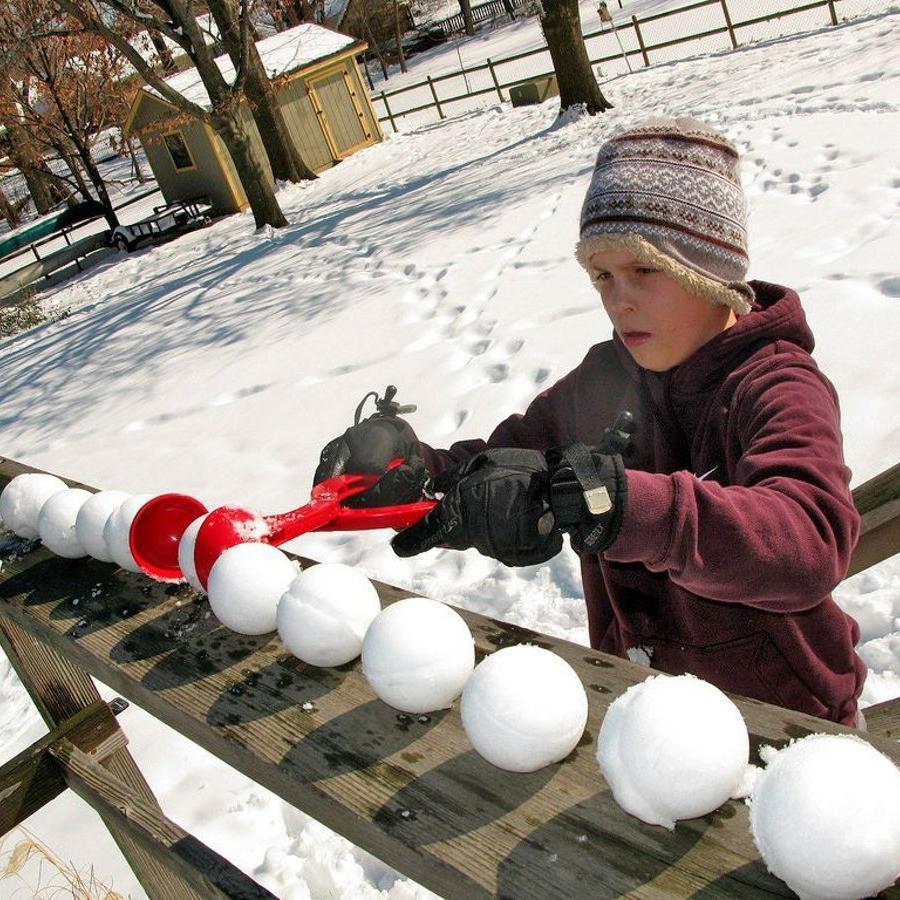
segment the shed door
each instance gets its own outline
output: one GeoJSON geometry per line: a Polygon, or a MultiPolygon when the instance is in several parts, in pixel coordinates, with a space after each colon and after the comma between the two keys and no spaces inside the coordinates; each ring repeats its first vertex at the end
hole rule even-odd
{"type": "Polygon", "coordinates": [[[311,96],[326,132],[330,138],[339,157],[343,157],[356,148],[366,145],[371,140],[363,125],[363,115],[347,83],[345,72],[341,70],[310,82],[311,96]]]}

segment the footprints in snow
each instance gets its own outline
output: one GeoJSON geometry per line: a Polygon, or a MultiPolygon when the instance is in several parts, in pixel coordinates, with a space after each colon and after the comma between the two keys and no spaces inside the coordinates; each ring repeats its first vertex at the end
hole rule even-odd
{"type": "MultiPolygon", "coordinates": [[[[494,247],[473,248],[467,252],[494,253],[496,261],[463,302],[456,302],[444,282],[449,270],[446,266],[434,272],[423,271],[413,264],[407,264],[398,272],[408,284],[406,299],[409,309],[409,321],[421,325],[422,334],[405,348],[407,353],[420,352],[435,346],[451,344],[457,350],[455,366],[458,370],[468,369],[475,378],[468,381],[469,386],[479,383],[501,384],[513,377],[529,377],[527,372],[512,364],[512,359],[525,345],[525,338],[517,337],[501,341],[492,336],[499,321],[488,313],[508,272],[530,269],[539,272],[557,265],[557,260],[527,260],[521,258],[543,223],[555,214],[563,195],[557,193],[532,219],[531,223],[514,237],[494,247]]],[[[462,408],[447,415],[438,427],[446,434],[457,431],[468,418],[468,410],[462,408]]],[[[538,366],[530,375],[533,388],[541,387],[551,375],[551,369],[538,366]]],[[[585,310],[572,308],[568,313],[575,316],[585,310]]]]}

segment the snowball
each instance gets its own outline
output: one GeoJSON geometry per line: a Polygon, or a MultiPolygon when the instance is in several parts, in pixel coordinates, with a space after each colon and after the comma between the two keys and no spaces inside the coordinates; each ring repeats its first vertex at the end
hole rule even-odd
{"type": "Polygon", "coordinates": [[[463,691],[460,708],[463,727],[474,748],[493,765],[513,772],[531,772],[565,758],[575,747],[583,734],[588,712],[587,696],[579,678],[568,663],[548,650],[528,645],[518,645],[499,650],[486,658],[475,668],[463,691]]]}
{"type": "Polygon", "coordinates": [[[314,666],[335,666],[347,663],[359,656],[368,627],[382,609],[377,592],[365,574],[349,566],[340,564],[319,564],[298,574],[278,603],[277,626],[281,639],[289,651],[303,661],[314,666]]]}
{"type": "Polygon", "coordinates": [[[39,536],[38,521],[42,506],[52,495],[68,488],[64,481],[55,476],[42,473],[25,473],[13,478],[0,495],[0,517],[9,529],[21,537],[33,540],[39,536]]]}
{"type": "Polygon", "coordinates": [[[821,900],[850,900],[871,896],[889,887],[900,874],[900,772],[891,760],[854,735],[833,735],[815,734],[795,742],[775,754],[755,784],[750,806],[750,822],[754,840],[769,870],[788,884],[800,897],[821,900]]]}
{"type": "Polygon", "coordinates": [[[92,496],[90,492],[82,489],[68,488],[53,495],[42,505],[38,521],[38,529],[40,538],[45,547],[61,557],[73,559],[86,556],[87,552],[79,540],[76,531],[76,518],[83,504],[92,496]]]}
{"type": "Polygon", "coordinates": [[[692,818],[708,814],[740,791],[749,759],[749,733],[738,709],[724,693],[709,683],[689,675],[677,676],[653,676],[627,690],[610,705],[599,732],[596,757],[618,804],[627,812],[648,823],[674,829],[676,820],[692,818]]]}
{"type": "Polygon", "coordinates": [[[205,590],[197,575],[194,555],[197,536],[200,528],[210,514],[206,513],[193,520],[183,534],[179,542],[178,551],[178,564],[184,576],[190,585],[198,592],[205,594],[205,590]]]}
{"type": "Polygon", "coordinates": [[[131,524],[138,512],[146,502],[152,498],[153,494],[141,494],[130,497],[117,506],[109,516],[104,527],[103,537],[113,561],[122,568],[131,572],[138,573],[142,571],[132,555],[129,541],[131,524]]]}
{"type": "Polygon", "coordinates": [[[424,598],[413,597],[398,601],[385,609],[373,620],[365,636],[362,651],[362,671],[377,696],[388,705],[407,713],[423,713],[449,707],[462,690],[474,667],[474,641],[464,620],[455,610],[437,601],[424,598]]]}
{"type": "Polygon", "coordinates": [[[247,635],[260,635],[276,629],[276,610],[278,602],[298,573],[296,564],[284,553],[271,545],[253,542],[239,544],[224,550],[212,567],[207,584],[210,607],[221,623],[233,631],[247,635]]]}
{"type": "Polygon", "coordinates": [[[113,562],[113,558],[104,536],[104,529],[107,521],[114,510],[132,495],[121,491],[108,490],[92,494],[82,505],[77,514],[75,526],[77,538],[89,556],[103,562],[113,562]]]}

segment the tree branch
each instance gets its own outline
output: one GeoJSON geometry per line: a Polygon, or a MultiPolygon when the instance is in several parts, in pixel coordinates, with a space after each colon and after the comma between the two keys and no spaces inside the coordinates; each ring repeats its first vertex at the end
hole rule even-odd
{"type": "Polygon", "coordinates": [[[120,51],[145,81],[167,101],[191,117],[211,124],[211,114],[202,107],[194,103],[172,88],[155,72],[137,51],[123,36],[113,31],[99,19],[92,18],[73,0],[54,0],[57,6],[72,15],[89,30],[99,34],[120,51]]]}
{"type": "Polygon", "coordinates": [[[170,10],[160,4],[155,4],[170,16],[170,22],[166,22],[150,13],[133,9],[121,0],[102,0],[105,4],[146,30],[153,29],[171,40],[189,55],[192,48],[189,39],[175,28],[177,28],[170,10]]]}

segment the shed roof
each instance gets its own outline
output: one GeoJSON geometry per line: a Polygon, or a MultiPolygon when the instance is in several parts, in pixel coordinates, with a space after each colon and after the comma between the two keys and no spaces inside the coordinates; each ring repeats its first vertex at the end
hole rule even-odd
{"type": "MultiPolygon", "coordinates": [[[[365,45],[354,38],[311,23],[305,23],[257,42],[256,46],[268,75],[272,78],[287,74],[351,48],[358,43],[363,50],[365,45]]],[[[166,83],[191,101],[207,109],[211,107],[210,99],[195,67],[176,74],[167,79],[166,83]]],[[[224,55],[217,58],[216,62],[226,81],[232,82],[235,77],[235,69],[229,57],[224,55]]],[[[159,93],[148,84],[143,90],[159,97],[159,93]]]]}

